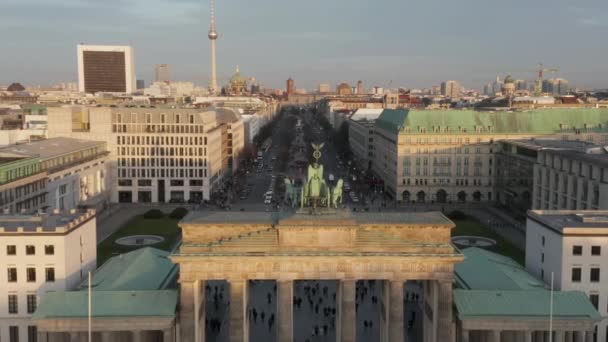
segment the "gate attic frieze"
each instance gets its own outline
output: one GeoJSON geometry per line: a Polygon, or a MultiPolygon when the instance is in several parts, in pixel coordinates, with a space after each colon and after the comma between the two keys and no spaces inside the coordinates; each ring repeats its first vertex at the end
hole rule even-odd
{"type": "Polygon", "coordinates": [[[463,260],[463,256],[450,244],[450,232],[455,224],[438,212],[412,213],[395,212],[361,213],[344,210],[328,210],[312,214],[306,210],[287,213],[243,212],[192,212],[180,222],[183,236],[182,246],[171,258],[180,265],[180,281],[194,281],[202,279],[268,279],[285,280],[308,279],[384,279],[391,280],[430,279],[450,281],[453,277],[453,264],[463,260]]]}

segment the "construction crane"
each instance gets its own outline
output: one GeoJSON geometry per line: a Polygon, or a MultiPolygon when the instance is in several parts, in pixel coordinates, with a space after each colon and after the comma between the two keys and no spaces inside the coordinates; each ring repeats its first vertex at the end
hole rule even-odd
{"type": "Polygon", "coordinates": [[[542,94],[542,87],[545,73],[554,73],[560,71],[556,68],[544,68],[542,63],[539,63],[539,67],[538,69],[533,71],[538,73],[538,75],[535,86],[534,95],[537,96],[541,96],[542,94]]]}

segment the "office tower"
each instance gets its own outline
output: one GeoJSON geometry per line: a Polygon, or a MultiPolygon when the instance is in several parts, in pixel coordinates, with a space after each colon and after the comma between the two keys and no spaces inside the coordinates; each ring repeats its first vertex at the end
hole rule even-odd
{"type": "Polygon", "coordinates": [[[170,82],[171,79],[170,74],[170,66],[167,64],[160,64],[155,66],[155,82],[170,82]]]}
{"type": "Polygon", "coordinates": [[[126,93],[131,93],[136,90],[135,66],[134,61],[134,49],[129,46],[115,46],[85,45],[81,44],[77,46],[78,61],[79,91],[89,93],[105,92],[126,93]]]}
{"type": "Polygon", "coordinates": [[[460,88],[461,88],[460,84],[456,81],[449,80],[451,81],[446,81],[441,84],[441,94],[444,96],[452,98],[456,98],[460,96],[460,88]]]}

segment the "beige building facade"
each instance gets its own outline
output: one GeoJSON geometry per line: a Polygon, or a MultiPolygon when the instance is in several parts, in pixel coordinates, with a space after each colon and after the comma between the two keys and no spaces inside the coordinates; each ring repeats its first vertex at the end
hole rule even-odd
{"type": "Polygon", "coordinates": [[[427,202],[442,203],[494,201],[496,197],[494,188],[495,160],[499,141],[508,139],[553,138],[576,141],[580,140],[599,143],[608,142],[608,111],[601,109],[584,109],[554,109],[520,112],[480,112],[468,110],[385,110],[376,121],[374,136],[374,148],[373,171],[384,180],[385,190],[401,202],[427,202]]]}
{"type": "Polygon", "coordinates": [[[49,137],[71,137],[101,141],[105,141],[110,152],[108,163],[110,185],[112,190],[111,202],[180,202],[208,200],[213,192],[220,186],[230,166],[236,169],[240,152],[244,145],[244,128],[239,114],[230,109],[217,109],[203,110],[188,108],[78,107],[50,108],[49,119],[49,137]]]}

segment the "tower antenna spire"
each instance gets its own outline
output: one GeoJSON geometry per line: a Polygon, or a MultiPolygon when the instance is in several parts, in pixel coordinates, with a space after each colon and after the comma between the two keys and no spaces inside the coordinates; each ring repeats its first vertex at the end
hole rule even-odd
{"type": "Polygon", "coordinates": [[[218,34],[216,30],[215,13],[215,0],[210,0],[210,16],[211,14],[210,23],[210,27],[208,37],[211,43],[211,73],[210,92],[213,94],[218,94],[219,88],[217,83],[216,60],[216,41],[218,37],[218,34]]]}

